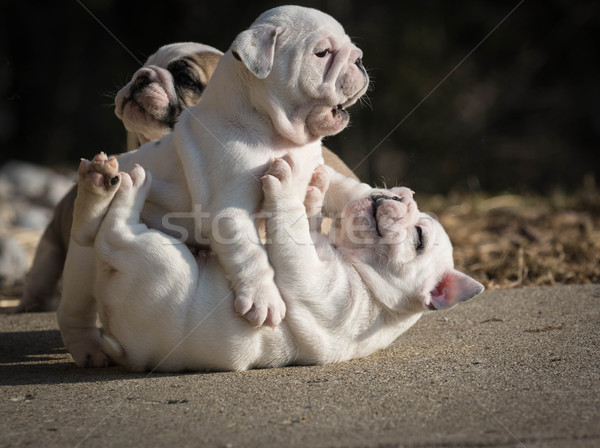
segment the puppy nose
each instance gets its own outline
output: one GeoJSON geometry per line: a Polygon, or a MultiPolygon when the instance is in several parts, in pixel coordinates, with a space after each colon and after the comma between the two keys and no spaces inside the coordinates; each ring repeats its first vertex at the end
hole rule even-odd
{"type": "Polygon", "coordinates": [[[401,202],[403,201],[403,199],[397,196],[389,196],[381,194],[377,195],[373,195],[371,198],[372,201],[377,202],[387,200],[395,200],[401,202]]]}
{"type": "Polygon", "coordinates": [[[133,88],[134,87],[136,89],[140,89],[150,84],[150,78],[146,75],[140,75],[135,79],[133,88]]]}
{"type": "Polygon", "coordinates": [[[355,64],[360,68],[363,68],[362,59],[362,57],[361,59],[360,57],[355,60],[355,64]]]}

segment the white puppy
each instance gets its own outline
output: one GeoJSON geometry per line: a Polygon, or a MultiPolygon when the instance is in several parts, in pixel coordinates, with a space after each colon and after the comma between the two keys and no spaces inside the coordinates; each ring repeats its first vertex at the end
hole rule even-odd
{"type": "MultiPolygon", "coordinates": [[[[130,82],[119,91],[115,99],[115,113],[123,122],[128,131],[127,140],[127,151],[137,149],[140,143],[159,138],[171,132],[178,115],[187,107],[197,104],[223,52],[202,43],[172,43],[160,47],[133,76],[130,82]]],[[[70,237],[73,209],[76,189],[74,187],[55,207],[52,219],[38,244],[32,265],[28,273],[24,291],[18,311],[51,309],[56,288],[63,270],[70,237]]]]}
{"type": "MultiPolygon", "coordinates": [[[[235,292],[235,309],[255,326],[265,324],[275,327],[285,315],[285,305],[274,282],[274,274],[265,250],[259,241],[253,215],[260,209],[262,197],[260,177],[275,158],[290,152],[301,158],[303,170],[296,172],[300,185],[306,185],[315,166],[322,162],[320,137],[339,133],[349,122],[347,107],[355,103],[367,90],[368,78],[361,62],[362,52],[353,44],[339,23],[324,13],[308,8],[285,6],[268,11],[259,17],[249,29],[239,34],[228,51],[220,60],[199,104],[183,112],[172,133],[120,158],[119,163],[128,171],[138,162],[154,174],[154,180],[142,212],[142,220],[150,226],[192,244],[207,243],[217,256],[235,292]]],[[[93,251],[89,235],[98,227],[109,203],[102,199],[89,208],[76,206],[74,217],[76,222],[78,207],[88,224],[73,230],[63,276],[63,295],[58,311],[58,319],[64,343],[78,365],[103,365],[106,359],[100,345],[100,337],[95,325],[94,295],[88,286],[94,282],[93,251]]],[[[332,171],[332,195],[326,197],[325,209],[333,213],[350,198],[367,188],[332,171]]]]}
{"type": "Polygon", "coordinates": [[[161,371],[199,370],[243,370],[256,367],[273,367],[291,364],[324,364],[366,356],[388,345],[413,324],[426,309],[446,308],[480,293],[484,288],[473,279],[453,269],[451,244],[440,223],[419,212],[409,189],[373,190],[368,196],[348,203],[342,215],[342,231],[335,246],[317,231],[310,232],[305,207],[311,214],[319,208],[323,192],[327,187],[327,176],[322,168],[316,171],[306,197],[299,193],[294,181],[298,161],[288,157],[275,160],[263,180],[264,210],[270,217],[267,228],[269,255],[288,310],[285,320],[274,330],[263,328],[253,329],[235,313],[230,299],[232,292],[225,273],[214,256],[202,253],[196,260],[187,247],[174,239],[141,223],[140,213],[151,186],[151,179],[139,165],[130,174],[118,173],[108,159],[100,157],[91,162],[83,161],[80,168],[79,197],[78,206],[88,211],[114,197],[100,227],[88,225],[96,218],[93,214],[77,213],[74,228],[88,229],[96,247],[96,282],[92,284],[104,330],[104,349],[114,360],[134,370],[155,369],[161,371]]]}

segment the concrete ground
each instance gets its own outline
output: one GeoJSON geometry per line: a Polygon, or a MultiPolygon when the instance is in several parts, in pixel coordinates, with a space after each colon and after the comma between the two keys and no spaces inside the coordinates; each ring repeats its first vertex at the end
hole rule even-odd
{"type": "Polygon", "coordinates": [[[600,447],[600,285],[494,290],[447,312],[430,312],[389,348],[365,359],[328,366],[296,367],[235,373],[131,374],[120,368],[80,369],[74,366],[62,346],[54,314],[0,315],[0,446],[65,447],[178,446],[241,447],[249,446],[390,447],[600,447]]]}

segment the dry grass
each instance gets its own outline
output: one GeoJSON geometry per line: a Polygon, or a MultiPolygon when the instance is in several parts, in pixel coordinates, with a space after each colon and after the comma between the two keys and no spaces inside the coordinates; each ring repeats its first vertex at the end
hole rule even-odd
{"type": "Polygon", "coordinates": [[[451,195],[450,199],[437,196],[427,198],[416,198],[422,211],[433,211],[445,227],[454,245],[454,257],[457,268],[470,274],[490,289],[523,286],[537,286],[565,284],[600,283],[600,194],[591,181],[588,186],[576,195],[568,196],[556,193],[549,197],[504,195],[494,197],[479,195],[451,195]]]}

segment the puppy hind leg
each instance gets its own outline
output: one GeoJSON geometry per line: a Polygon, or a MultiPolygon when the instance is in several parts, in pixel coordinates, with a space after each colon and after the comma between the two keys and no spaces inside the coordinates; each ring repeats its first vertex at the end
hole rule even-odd
{"type": "Polygon", "coordinates": [[[73,215],[73,223],[71,231],[71,235],[74,241],[83,246],[91,246],[99,229],[101,223],[120,184],[120,177],[117,160],[113,157],[108,158],[103,152],[90,161],[82,159],[78,172],[78,184],[73,215]]]}
{"type": "Polygon", "coordinates": [[[67,255],[63,277],[63,292],[57,312],[57,318],[62,338],[65,346],[79,367],[102,367],[108,365],[108,360],[101,347],[100,333],[96,325],[96,303],[90,287],[94,282],[94,258],[92,249],[78,245],[75,241],[71,241],[67,255]]]}
{"type": "Polygon", "coordinates": [[[117,247],[128,247],[132,236],[148,230],[147,225],[140,223],[140,215],[149,192],[152,178],[141,166],[137,165],[130,173],[121,173],[121,179],[120,186],[101,224],[95,246],[101,256],[109,261],[113,250],[117,247]]]}
{"type": "Polygon", "coordinates": [[[329,177],[322,164],[315,169],[313,174],[306,193],[304,204],[309,222],[310,232],[321,232],[321,226],[323,218],[321,213],[324,201],[325,194],[329,186],[329,177]]]}
{"type": "Polygon", "coordinates": [[[147,197],[150,191],[152,180],[152,175],[137,163],[132,171],[128,174],[122,174],[122,182],[121,186],[117,192],[109,210],[107,213],[107,217],[109,216],[116,221],[128,224],[136,224],[140,222],[140,215],[147,197]]]}

